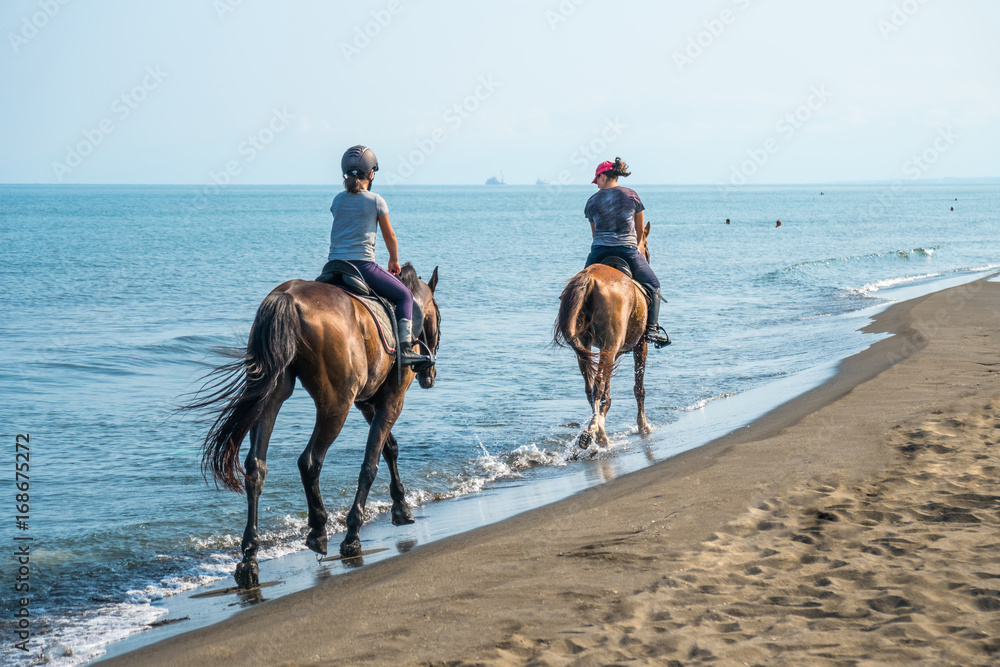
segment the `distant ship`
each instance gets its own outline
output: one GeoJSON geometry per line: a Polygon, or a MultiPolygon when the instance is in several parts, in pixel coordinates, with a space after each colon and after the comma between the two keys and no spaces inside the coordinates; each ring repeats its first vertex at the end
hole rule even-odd
{"type": "Polygon", "coordinates": [[[492,176],[487,179],[485,183],[487,185],[505,185],[503,178],[503,173],[502,170],[499,179],[496,176],[492,176]]]}
{"type": "Polygon", "coordinates": [[[542,186],[549,185],[549,181],[546,180],[541,178],[537,178],[535,185],[538,186],[542,186]]]}

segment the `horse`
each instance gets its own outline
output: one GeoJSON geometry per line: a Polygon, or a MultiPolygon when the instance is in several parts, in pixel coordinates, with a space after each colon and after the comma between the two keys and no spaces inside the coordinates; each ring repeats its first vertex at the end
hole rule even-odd
{"type": "MultiPolygon", "coordinates": [[[[266,456],[270,438],[281,404],[291,396],[297,378],[315,402],[316,418],[312,434],[297,462],[308,505],[308,549],[323,555],[327,554],[327,513],[321,497],[318,480],[327,450],[339,434],[353,405],[357,407],[370,425],[356,495],[346,520],[347,532],[339,551],[344,558],[361,555],[360,530],[367,498],[382,456],[390,472],[391,519],[394,526],[413,523],[397,467],[398,444],[391,430],[402,409],[405,395],[415,376],[423,389],[434,386],[436,371],[433,365],[416,373],[409,367],[397,369],[396,356],[385,352],[375,322],[364,306],[342,289],[317,281],[289,280],[272,290],[259,306],[245,347],[227,351],[234,360],[215,369],[188,409],[207,409],[218,413],[203,443],[202,467],[206,480],[210,472],[217,485],[238,493],[245,490],[248,502],[247,521],[241,544],[242,558],[234,573],[238,589],[259,587],[259,573],[256,557],[260,544],[257,530],[258,502],[267,472],[266,456]],[[242,467],[238,460],[241,443],[249,432],[250,446],[242,467]]],[[[400,279],[410,289],[424,316],[419,343],[424,354],[436,355],[440,337],[440,314],[433,295],[439,278],[436,266],[428,283],[421,280],[409,262],[402,267],[400,279]]]]}
{"type": "MultiPolygon", "coordinates": [[[[648,348],[645,335],[648,309],[645,294],[633,279],[621,271],[603,264],[594,264],[585,268],[568,281],[560,296],[560,306],[555,324],[554,343],[574,349],[585,386],[586,396],[593,410],[593,415],[587,428],[578,438],[578,445],[585,450],[593,440],[603,447],[609,443],[605,429],[605,417],[611,405],[611,379],[620,356],[629,351],[633,354],[635,369],[634,393],[637,404],[637,424],[640,434],[651,433],[644,411],[645,390],[643,381],[648,348]]],[[[647,243],[651,225],[647,223],[638,241],[639,251],[649,260],[647,243]]]]}

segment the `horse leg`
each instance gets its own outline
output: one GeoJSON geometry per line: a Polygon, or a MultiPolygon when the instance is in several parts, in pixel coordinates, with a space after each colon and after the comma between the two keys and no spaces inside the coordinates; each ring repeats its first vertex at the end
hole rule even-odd
{"type": "Polygon", "coordinates": [[[591,380],[591,388],[590,395],[593,414],[586,430],[581,434],[578,443],[581,448],[586,448],[594,439],[600,445],[606,445],[608,441],[604,428],[604,418],[610,405],[610,378],[614,364],[614,356],[602,348],[596,370],[591,380]]]}
{"type": "Polygon", "coordinates": [[[601,364],[600,372],[601,374],[601,382],[604,386],[604,390],[601,397],[601,420],[598,427],[597,438],[597,444],[608,447],[608,435],[604,430],[604,419],[611,408],[611,375],[614,370],[615,361],[613,355],[609,354],[607,361],[601,364]]]}
{"type": "MultiPolygon", "coordinates": [[[[390,473],[390,495],[393,502],[391,513],[393,525],[403,525],[415,523],[405,500],[405,491],[398,470],[397,462],[398,452],[398,443],[390,430],[385,440],[382,454],[390,473]]],[[[371,425],[375,409],[370,404],[359,404],[358,406],[369,425],[371,425]]]]}
{"type": "Polygon", "coordinates": [[[245,486],[248,504],[247,521],[241,544],[242,560],[236,567],[235,577],[238,588],[244,589],[259,587],[259,572],[256,556],[260,545],[257,526],[258,520],[258,503],[267,473],[266,454],[276,418],[283,402],[291,395],[294,388],[294,378],[287,370],[280,379],[277,390],[265,408],[261,417],[250,429],[250,447],[244,463],[245,477],[245,486]]]}
{"type": "Polygon", "coordinates": [[[633,354],[635,365],[635,376],[634,393],[637,404],[637,424],[640,434],[646,435],[653,431],[649,426],[644,411],[644,400],[645,396],[644,379],[645,367],[648,348],[645,339],[642,339],[633,350],[633,354]]]}
{"type": "Polygon", "coordinates": [[[347,533],[340,547],[342,557],[355,556],[361,554],[360,529],[363,523],[364,511],[371,486],[377,474],[379,462],[385,442],[402,408],[402,396],[398,399],[374,408],[366,446],[365,456],[359,476],[358,487],[353,505],[346,519],[347,533]]]}
{"type": "Polygon", "coordinates": [[[385,439],[383,455],[390,473],[390,495],[393,502],[391,513],[393,525],[399,526],[415,523],[405,499],[405,491],[397,468],[398,444],[391,431],[385,439]]]}
{"type": "Polygon", "coordinates": [[[605,417],[611,405],[611,377],[613,372],[615,357],[612,351],[602,349],[595,384],[595,413],[594,417],[596,428],[595,432],[597,443],[602,446],[607,446],[609,442],[605,429],[605,417]]]}
{"type": "Polygon", "coordinates": [[[589,404],[593,406],[593,397],[594,381],[592,363],[589,357],[582,355],[578,353],[577,358],[579,367],[585,383],[585,391],[589,404]]]}
{"type": "Polygon", "coordinates": [[[319,485],[319,478],[325,456],[329,447],[339,434],[350,410],[351,402],[331,407],[322,406],[318,402],[316,423],[308,444],[298,460],[298,465],[306,496],[308,507],[308,523],[310,531],[306,539],[306,546],[314,552],[326,555],[328,538],[326,528],[328,516],[322,501],[319,485]]]}
{"type": "MultiPolygon", "coordinates": [[[[585,384],[585,391],[588,402],[593,410],[595,402],[595,375],[593,362],[589,355],[584,355],[577,352],[577,359],[579,368],[585,384]]],[[[586,449],[593,440],[593,435],[591,428],[593,424],[593,419],[588,428],[581,433],[578,439],[577,443],[580,448],[586,449]]]]}

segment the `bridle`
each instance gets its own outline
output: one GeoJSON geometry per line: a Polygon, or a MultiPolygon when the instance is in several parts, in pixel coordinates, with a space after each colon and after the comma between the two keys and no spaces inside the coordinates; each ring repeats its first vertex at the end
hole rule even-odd
{"type": "Polygon", "coordinates": [[[431,351],[431,357],[436,358],[440,344],[440,329],[441,315],[436,303],[432,296],[431,300],[434,305],[435,311],[435,326],[437,333],[437,343],[432,349],[429,343],[426,339],[426,327],[422,327],[420,334],[417,339],[427,350],[431,351]]]}

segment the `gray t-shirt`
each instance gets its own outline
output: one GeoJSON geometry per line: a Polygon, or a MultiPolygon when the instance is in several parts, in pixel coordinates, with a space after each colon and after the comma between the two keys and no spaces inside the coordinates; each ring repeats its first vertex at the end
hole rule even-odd
{"type": "Polygon", "coordinates": [[[620,186],[598,191],[588,199],[585,209],[585,216],[593,223],[595,228],[592,246],[616,246],[637,247],[637,238],[635,230],[635,215],[645,209],[635,190],[620,186]]]}
{"type": "Polygon", "coordinates": [[[357,193],[341,192],[334,198],[331,208],[333,219],[328,259],[375,261],[375,242],[378,226],[377,219],[388,212],[387,204],[381,196],[366,190],[357,193]]]}

